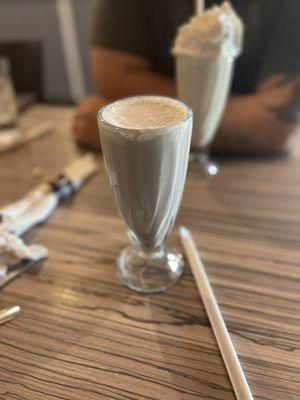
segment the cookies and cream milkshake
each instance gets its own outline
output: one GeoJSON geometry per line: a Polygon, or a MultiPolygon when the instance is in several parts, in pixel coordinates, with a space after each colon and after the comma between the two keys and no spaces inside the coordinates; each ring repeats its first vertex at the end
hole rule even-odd
{"type": "Polygon", "coordinates": [[[155,96],[138,96],[117,101],[109,105],[100,113],[99,126],[102,147],[109,178],[118,208],[125,221],[131,236],[135,242],[146,248],[153,248],[161,245],[176,216],[183,190],[186,174],[192,126],[191,110],[181,102],[170,98],[155,96]]]}
{"type": "Polygon", "coordinates": [[[119,277],[129,288],[141,292],[157,292],[165,290],[175,282],[181,275],[183,271],[183,259],[181,255],[166,246],[163,242],[171,227],[177,214],[183,191],[186,175],[192,129],[192,111],[180,101],[166,97],[154,96],[138,96],[117,101],[107,106],[99,112],[98,117],[100,135],[104,157],[109,179],[117,206],[125,222],[133,244],[123,250],[117,260],[117,269],[119,277]]]}
{"type": "Polygon", "coordinates": [[[225,106],[230,87],[233,68],[235,58],[241,53],[243,34],[243,23],[227,1],[220,6],[215,6],[192,17],[187,23],[180,27],[172,51],[176,58],[176,77],[178,98],[190,106],[194,114],[194,123],[192,139],[192,149],[204,149],[212,140],[215,134],[225,106]]]}

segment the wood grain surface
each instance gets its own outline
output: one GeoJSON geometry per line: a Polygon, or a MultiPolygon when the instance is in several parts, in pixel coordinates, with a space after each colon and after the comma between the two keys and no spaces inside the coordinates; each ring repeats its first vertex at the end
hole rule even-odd
{"type": "MultiPolygon", "coordinates": [[[[230,400],[235,398],[203,306],[188,266],[180,282],[164,294],[144,295],[133,292],[121,285],[116,276],[115,260],[122,247],[128,243],[123,224],[116,211],[106,176],[102,159],[99,154],[99,173],[72,199],[64,203],[46,223],[25,236],[27,242],[45,244],[49,249],[50,257],[42,266],[33,269],[0,291],[0,308],[16,304],[22,306],[22,314],[15,320],[0,327],[0,400],[66,399],[71,400],[105,399],[126,400],[185,400],[199,399],[230,400]]],[[[300,340],[299,315],[300,285],[300,154],[297,147],[290,157],[270,159],[222,161],[220,176],[210,181],[197,180],[189,175],[177,224],[184,224],[192,230],[231,336],[255,399],[296,400],[300,399],[300,340]]],[[[0,205],[15,200],[41,181],[52,178],[80,152],[70,138],[71,108],[43,106],[33,106],[23,117],[24,123],[33,124],[42,120],[51,120],[56,126],[55,132],[0,157],[0,205]],[[41,177],[35,178],[32,171],[39,166],[43,172],[41,177]]],[[[169,240],[180,245],[174,229],[169,240]]]]}

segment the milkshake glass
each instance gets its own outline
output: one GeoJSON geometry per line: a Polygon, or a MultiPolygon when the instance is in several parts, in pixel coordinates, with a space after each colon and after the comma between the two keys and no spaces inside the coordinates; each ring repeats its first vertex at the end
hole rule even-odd
{"type": "Polygon", "coordinates": [[[175,282],[181,275],[183,271],[182,256],[173,250],[164,245],[164,241],[174,222],[180,203],[184,186],[188,161],[192,127],[192,112],[188,107],[178,100],[157,96],[138,96],[117,101],[103,108],[98,115],[99,128],[102,147],[107,171],[117,207],[124,220],[132,245],[123,250],[117,261],[118,272],[121,279],[129,288],[142,292],[154,292],[163,291],[175,282]]]}
{"type": "Polygon", "coordinates": [[[241,22],[229,4],[225,2],[220,7],[216,6],[194,17],[186,24],[180,28],[172,51],[176,58],[176,81],[178,98],[192,108],[194,115],[194,120],[191,149],[191,161],[199,162],[205,175],[216,175],[219,167],[209,159],[208,148],[214,138],[228,98],[235,59],[241,52],[243,27],[241,22]]]}

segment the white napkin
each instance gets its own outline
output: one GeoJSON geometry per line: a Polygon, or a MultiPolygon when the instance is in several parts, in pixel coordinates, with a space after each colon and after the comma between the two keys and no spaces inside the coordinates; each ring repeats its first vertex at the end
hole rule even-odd
{"type": "MultiPolygon", "coordinates": [[[[9,254],[13,256],[18,260],[24,260],[33,261],[37,262],[43,259],[48,257],[48,252],[47,248],[41,245],[32,245],[28,246],[24,243],[22,239],[18,238],[18,237],[7,232],[0,232],[0,255],[9,254]]],[[[9,269],[9,265],[5,264],[0,264],[0,282],[7,274],[9,269]]]]}
{"type": "Polygon", "coordinates": [[[11,128],[7,128],[4,130],[0,130],[0,153],[7,151],[24,144],[49,132],[53,129],[53,125],[49,122],[44,122],[30,128],[15,127],[11,128]]]}

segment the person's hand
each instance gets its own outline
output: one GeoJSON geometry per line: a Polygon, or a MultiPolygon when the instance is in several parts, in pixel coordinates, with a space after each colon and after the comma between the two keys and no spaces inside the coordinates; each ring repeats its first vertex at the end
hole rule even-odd
{"type": "Polygon", "coordinates": [[[83,99],[78,105],[75,111],[75,113],[72,132],[75,139],[78,143],[86,147],[96,150],[100,148],[100,143],[97,120],[97,111],[105,105],[105,101],[99,96],[94,96],[83,99]]]}

